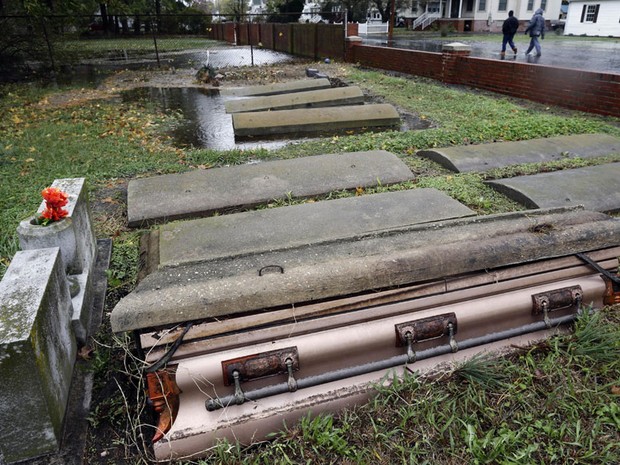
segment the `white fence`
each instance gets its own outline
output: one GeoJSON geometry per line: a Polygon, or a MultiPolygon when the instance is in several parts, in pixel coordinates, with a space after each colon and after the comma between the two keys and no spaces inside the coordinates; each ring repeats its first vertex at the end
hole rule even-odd
{"type": "Polygon", "coordinates": [[[358,23],[358,34],[386,34],[388,31],[388,22],[384,23],[358,23]]]}

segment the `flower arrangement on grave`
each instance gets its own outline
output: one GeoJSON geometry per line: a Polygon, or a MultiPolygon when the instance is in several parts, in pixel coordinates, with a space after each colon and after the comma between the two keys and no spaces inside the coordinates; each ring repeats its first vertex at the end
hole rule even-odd
{"type": "Polygon", "coordinates": [[[68,202],[68,195],[60,189],[53,187],[48,187],[42,190],[41,194],[45,202],[45,208],[41,214],[36,220],[36,224],[46,226],[55,221],[59,221],[68,216],[68,211],[63,208],[68,202]]]}

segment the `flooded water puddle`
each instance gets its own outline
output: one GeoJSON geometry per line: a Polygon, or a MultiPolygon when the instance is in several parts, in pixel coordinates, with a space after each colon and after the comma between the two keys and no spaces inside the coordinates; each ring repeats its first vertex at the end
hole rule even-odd
{"type": "Polygon", "coordinates": [[[206,65],[216,68],[270,65],[295,61],[295,57],[281,52],[249,46],[227,46],[223,47],[199,48],[173,51],[161,51],[156,54],[153,50],[145,53],[138,53],[121,49],[112,51],[108,57],[82,60],[82,64],[105,69],[136,69],[169,67],[184,68],[206,65]]]}
{"type": "MultiPolygon", "coordinates": [[[[177,127],[170,133],[176,146],[192,147],[220,150],[260,148],[275,149],[291,143],[314,139],[322,136],[316,134],[306,137],[295,138],[290,135],[282,137],[235,139],[231,115],[226,113],[224,104],[226,100],[235,97],[224,97],[215,89],[207,89],[194,87],[180,88],[165,88],[145,87],[125,92],[123,98],[131,101],[148,99],[159,104],[164,112],[178,112],[183,116],[177,127]]],[[[430,126],[429,122],[409,114],[401,116],[402,125],[400,130],[424,129],[430,126]]],[[[331,132],[323,136],[330,137],[337,133],[331,132]]]]}

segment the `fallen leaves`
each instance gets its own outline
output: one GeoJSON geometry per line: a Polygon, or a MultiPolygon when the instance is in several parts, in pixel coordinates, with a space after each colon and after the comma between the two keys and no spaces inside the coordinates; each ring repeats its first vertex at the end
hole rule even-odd
{"type": "Polygon", "coordinates": [[[94,350],[92,347],[86,346],[82,346],[77,352],[77,357],[80,359],[87,361],[91,359],[93,354],[94,350]]]}

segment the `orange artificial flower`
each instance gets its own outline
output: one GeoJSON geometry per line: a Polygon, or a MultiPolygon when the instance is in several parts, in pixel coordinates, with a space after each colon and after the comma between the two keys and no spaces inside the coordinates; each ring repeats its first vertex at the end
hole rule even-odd
{"type": "Polygon", "coordinates": [[[68,195],[59,189],[54,187],[49,187],[44,189],[41,193],[42,196],[45,201],[45,208],[39,219],[40,224],[46,225],[52,222],[61,220],[69,215],[68,211],[63,208],[68,202],[68,195]]]}
{"type": "Polygon", "coordinates": [[[52,187],[44,188],[41,194],[46,203],[47,207],[55,208],[59,208],[65,206],[68,202],[68,195],[59,189],[52,187]]]}

